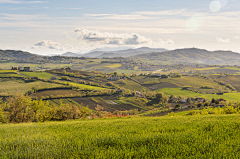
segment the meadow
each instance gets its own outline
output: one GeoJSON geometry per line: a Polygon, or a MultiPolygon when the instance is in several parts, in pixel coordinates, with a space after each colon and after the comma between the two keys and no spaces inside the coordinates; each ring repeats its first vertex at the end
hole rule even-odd
{"type": "Polygon", "coordinates": [[[191,91],[186,90],[182,90],[182,88],[165,88],[161,89],[155,91],[157,92],[164,92],[164,94],[169,95],[183,96],[188,97],[195,97],[200,96],[203,94],[193,92],[191,91]]]}
{"type": "Polygon", "coordinates": [[[240,136],[239,129],[240,127],[239,114],[233,115],[217,115],[195,116],[178,116],[150,117],[99,119],[89,120],[81,120],[58,122],[32,123],[10,124],[2,124],[0,131],[0,158],[240,158],[240,136]]]}
{"type": "Polygon", "coordinates": [[[41,81],[37,81],[26,83],[22,80],[8,79],[0,79],[0,94],[9,95],[14,95],[26,93],[27,91],[31,90],[32,87],[40,88],[44,88],[48,87],[50,88],[55,87],[62,86],[62,85],[51,83],[43,82],[41,81]]]}
{"type": "Polygon", "coordinates": [[[64,82],[67,83],[70,85],[81,88],[82,89],[89,89],[93,90],[102,89],[107,89],[105,88],[99,87],[87,85],[81,84],[70,82],[64,82]]]}
{"type": "Polygon", "coordinates": [[[54,76],[49,73],[45,72],[20,72],[20,74],[30,77],[38,77],[40,79],[52,79],[50,78],[54,76]]]}
{"type": "Polygon", "coordinates": [[[113,64],[105,67],[112,68],[117,68],[122,66],[122,64],[113,64]]]}

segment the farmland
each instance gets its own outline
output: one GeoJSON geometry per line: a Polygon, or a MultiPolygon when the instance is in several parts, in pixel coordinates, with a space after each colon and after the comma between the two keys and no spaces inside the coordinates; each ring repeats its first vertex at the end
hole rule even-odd
{"type": "Polygon", "coordinates": [[[175,95],[179,96],[192,97],[201,96],[202,94],[197,93],[190,91],[186,90],[182,90],[182,88],[166,88],[162,89],[156,90],[156,92],[163,92],[167,95],[175,95]]]}
{"type": "Polygon", "coordinates": [[[236,115],[219,115],[197,116],[152,117],[138,118],[112,119],[84,120],[72,121],[37,123],[11,124],[1,125],[0,136],[5,136],[0,139],[1,158],[240,158],[239,147],[240,138],[239,129],[239,114],[236,115]]]}
{"type": "Polygon", "coordinates": [[[30,95],[30,97],[35,97],[33,98],[38,97],[36,98],[41,99],[41,97],[54,96],[52,97],[57,96],[62,96],[71,95],[75,95],[80,94],[79,92],[69,89],[70,90],[64,89],[60,89],[56,90],[46,90],[37,92],[30,95]]]}
{"type": "Polygon", "coordinates": [[[123,66],[120,64],[113,64],[105,67],[112,68],[117,68],[123,66]]]}
{"type": "Polygon", "coordinates": [[[62,85],[52,83],[48,83],[40,81],[37,81],[26,83],[22,80],[8,79],[0,79],[0,94],[9,95],[15,95],[25,93],[31,89],[33,87],[40,88],[44,88],[48,87],[50,88],[60,86],[62,85]]]}
{"type": "Polygon", "coordinates": [[[207,86],[215,88],[224,88],[224,86],[220,85],[212,80],[210,79],[205,78],[197,76],[183,76],[180,78],[159,78],[155,77],[141,76],[137,76],[132,78],[143,84],[145,82],[156,80],[158,80],[160,82],[164,82],[171,83],[178,86],[183,87],[189,86],[192,87],[196,87],[207,86]]]}
{"type": "Polygon", "coordinates": [[[223,76],[218,75],[214,75],[212,76],[208,76],[214,80],[222,81],[227,83],[231,85],[235,88],[236,88],[237,91],[240,91],[240,82],[239,78],[240,80],[240,75],[223,76]]]}
{"type": "Polygon", "coordinates": [[[41,79],[51,79],[52,76],[54,76],[49,73],[45,72],[20,72],[20,74],[30,77],[37,77],[41,79]]]}

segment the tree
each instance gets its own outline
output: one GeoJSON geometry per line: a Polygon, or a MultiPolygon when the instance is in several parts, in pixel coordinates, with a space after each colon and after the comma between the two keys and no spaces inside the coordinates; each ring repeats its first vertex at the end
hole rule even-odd
{"type": "Polygon", "coordinates": [[[117,76],[117,72],[114,72],[114,76],[116,77],[117,76]]]}
{"type": "Polygon", "coordinates": [[[216,101],[213,97],[211,103],[215,103],[216,101]]]}
{"type": "Polygon", "coordinates": [[[175,107],[176,108],[181,108],[181,105],[180,104],[176,104],[175,107]]]}
{"type": "Polygon", "coordinates": [[[164,93],[160,92],[156,94],[156,98],[160,105],[165,106],[167,104],[168,100],[168,98],[164,93]]]}

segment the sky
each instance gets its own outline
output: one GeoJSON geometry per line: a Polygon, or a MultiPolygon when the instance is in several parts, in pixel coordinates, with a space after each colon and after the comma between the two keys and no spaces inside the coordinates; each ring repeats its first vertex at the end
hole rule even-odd
{"type": "Polygon", "coordinates": [[[85,53],[98,48],[117,50],[117,49],[147,47],[156,48],[165,48],[170,50],[181,48],[192,48],[192,47],[210,50],[230,50],[240,53],[240,12],[239,8],[240,4],[240,0],[146,0],[64,0],[44,0],[40,1],[20,0],[0,0],[0,49],[23,50],[38,54],[50,55],[68,52],[81,53],[85,53]]]}

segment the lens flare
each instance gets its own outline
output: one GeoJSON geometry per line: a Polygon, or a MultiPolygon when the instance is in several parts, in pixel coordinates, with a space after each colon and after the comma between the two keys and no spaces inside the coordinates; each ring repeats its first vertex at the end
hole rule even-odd
{"type": "Polygon", "coordinates": [[[222,7],[221,3],[218,1],[213,1],[211,2],[209,7],[212,12],[218,12],[222,7]]]}
{"type": "Polygon", "coordinates": [[[204,16],[203,14],[194,14],[191,18],[187,20],[186,25],[186,29],[191,30],[189,31],[194,31],[196,30],[203,25],[205,21],[204,16]]]}

